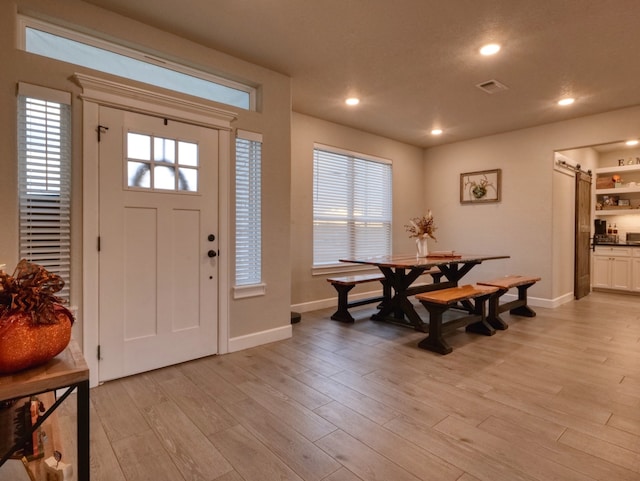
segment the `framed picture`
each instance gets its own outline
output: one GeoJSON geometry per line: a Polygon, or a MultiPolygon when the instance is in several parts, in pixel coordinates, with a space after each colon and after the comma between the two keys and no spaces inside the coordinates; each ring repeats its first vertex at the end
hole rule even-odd
{"type": "Polygon", "coordinates": [[[460,202],[463,204],[500,202],[501,198],[501,169],[490,170],[464,173],[460,174],[460,202]]]}

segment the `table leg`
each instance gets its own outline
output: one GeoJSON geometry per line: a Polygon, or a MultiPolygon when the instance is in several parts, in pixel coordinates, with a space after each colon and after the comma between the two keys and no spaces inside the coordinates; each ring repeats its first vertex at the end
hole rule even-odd
{"type": "Polygon", "coordinates": [[[89,405],[90,401],[89,396],[89,381],[87,380],[77,384],[77,446],[78,480],[86,481],[90,481],[90,414],[89,405]]]}

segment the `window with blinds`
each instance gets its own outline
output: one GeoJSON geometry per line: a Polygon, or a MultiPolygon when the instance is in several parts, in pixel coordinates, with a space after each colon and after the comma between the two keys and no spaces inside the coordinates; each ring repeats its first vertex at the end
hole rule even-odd
{"type": "Polygon", "coordinates": [[[316,144],[314,148],[313,203],[313,267],[326,267],[340,264],[338,259],[352,257],[364,257],[391,253],[392,193],[392,167],[390,161],[341,150],[316,144]]]}
{"type": "Polygon", "coordinates": [[[41,265],[51,272],[60,275],[65,282],[65,288],[56,295],[69,301],[69,293],[71,238],[70,229],[71,193],[71,127],[70,94],[21,83],[19,87],[18,110],[18,134],[19,240],[20,257],[41,265]]]}
{"type": "Polygon", "coordinates": [[[236,286],[245,286],[261,284],[262,280],[261,219],[261,167],[262,135],[251,132],[238,131],[236,141],[236,175],[235,179],[236,189],[236,275],[235,282],[236,286]]]}

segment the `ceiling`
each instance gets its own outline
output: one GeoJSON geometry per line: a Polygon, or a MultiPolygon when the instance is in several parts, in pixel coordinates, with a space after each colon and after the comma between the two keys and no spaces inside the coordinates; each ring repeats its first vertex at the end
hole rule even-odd
{"type": "Polygon", "coordinates": [[[554,122],[640,104],[640,2],[634,0],[192,0],[84,0],[93,4],[292,77],[293,110],[418,146],[426,147],[554,122]],[[475,86],[491,79],[506,85],[508,89],[490,95],[475,86]],[[503,48],[496,56],[482,57],[477,50],[488,42],[499,42],[503,48]],[[560,108],[556,103],[563,96],[576,97],[574,105],[560,108]],[[362,99],[357,107],[347,107],[343,101],[350,95],[362,99]],[[442,136],[431,136],[432,128],[443,128],[442,136]]]}

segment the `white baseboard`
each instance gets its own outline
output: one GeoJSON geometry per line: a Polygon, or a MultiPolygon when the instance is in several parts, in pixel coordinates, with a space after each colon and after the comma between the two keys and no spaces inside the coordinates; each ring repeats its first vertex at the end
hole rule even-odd
{"type": "MultiPolygon", "coordinates": [[[[573,300],[575,295],[571,292],[558,297],[554,299],[548,299],[529,296],[527,298],[527,304],[532,307],[540,307],[552,309],[557,307],[565,303],[573,300]]],[[[517,294],[513,293],[508,293],[501,297],[501,302],[510,302],[518,298],[517,294]]]]}
{"type": "MultiPolygon", "coordinates": [[[[574,296],[573,292],[569,292],[553,299],[540,298],[536,297],[528,296],[528,305],[535,307],[541,307],[553,309],[565,303],[573,300],[574,296]]],[[[291,310],[302,313],[327,308],[337,308],[337,297],[325,299],[292,305],[291,310]]],[[[355,300],[382,295],[382,291],[378,290],[359,294],[349,294],[349,300],[355,300]]],[[[506,293],[501,299],[505,302],[508,302],[517,299],[517,294],[506,293]]]]}
{"type": "Polygon", "coordinates": [[[258,346],[265,344],[282,340],[292,337],[292,327],[289,323],[289,325],[278,328],[268,330],[237,337],[229,339],[229,348],[228,352],[234,352],[258,346]]]}
{"type": "MultiPolygon", "coordinates": [[[[336,309],[338,301],[336,296],[331,298],[323,299],[305,303],[295,304],[291,306],[291,310],[302,313],[327,308],[332,308],[336,309]]],[[[355,294],[349,292],[349,301],[356,301],[362,299],[380,296],[382,296],[382,289],[373,291],[355,294]]]]}

